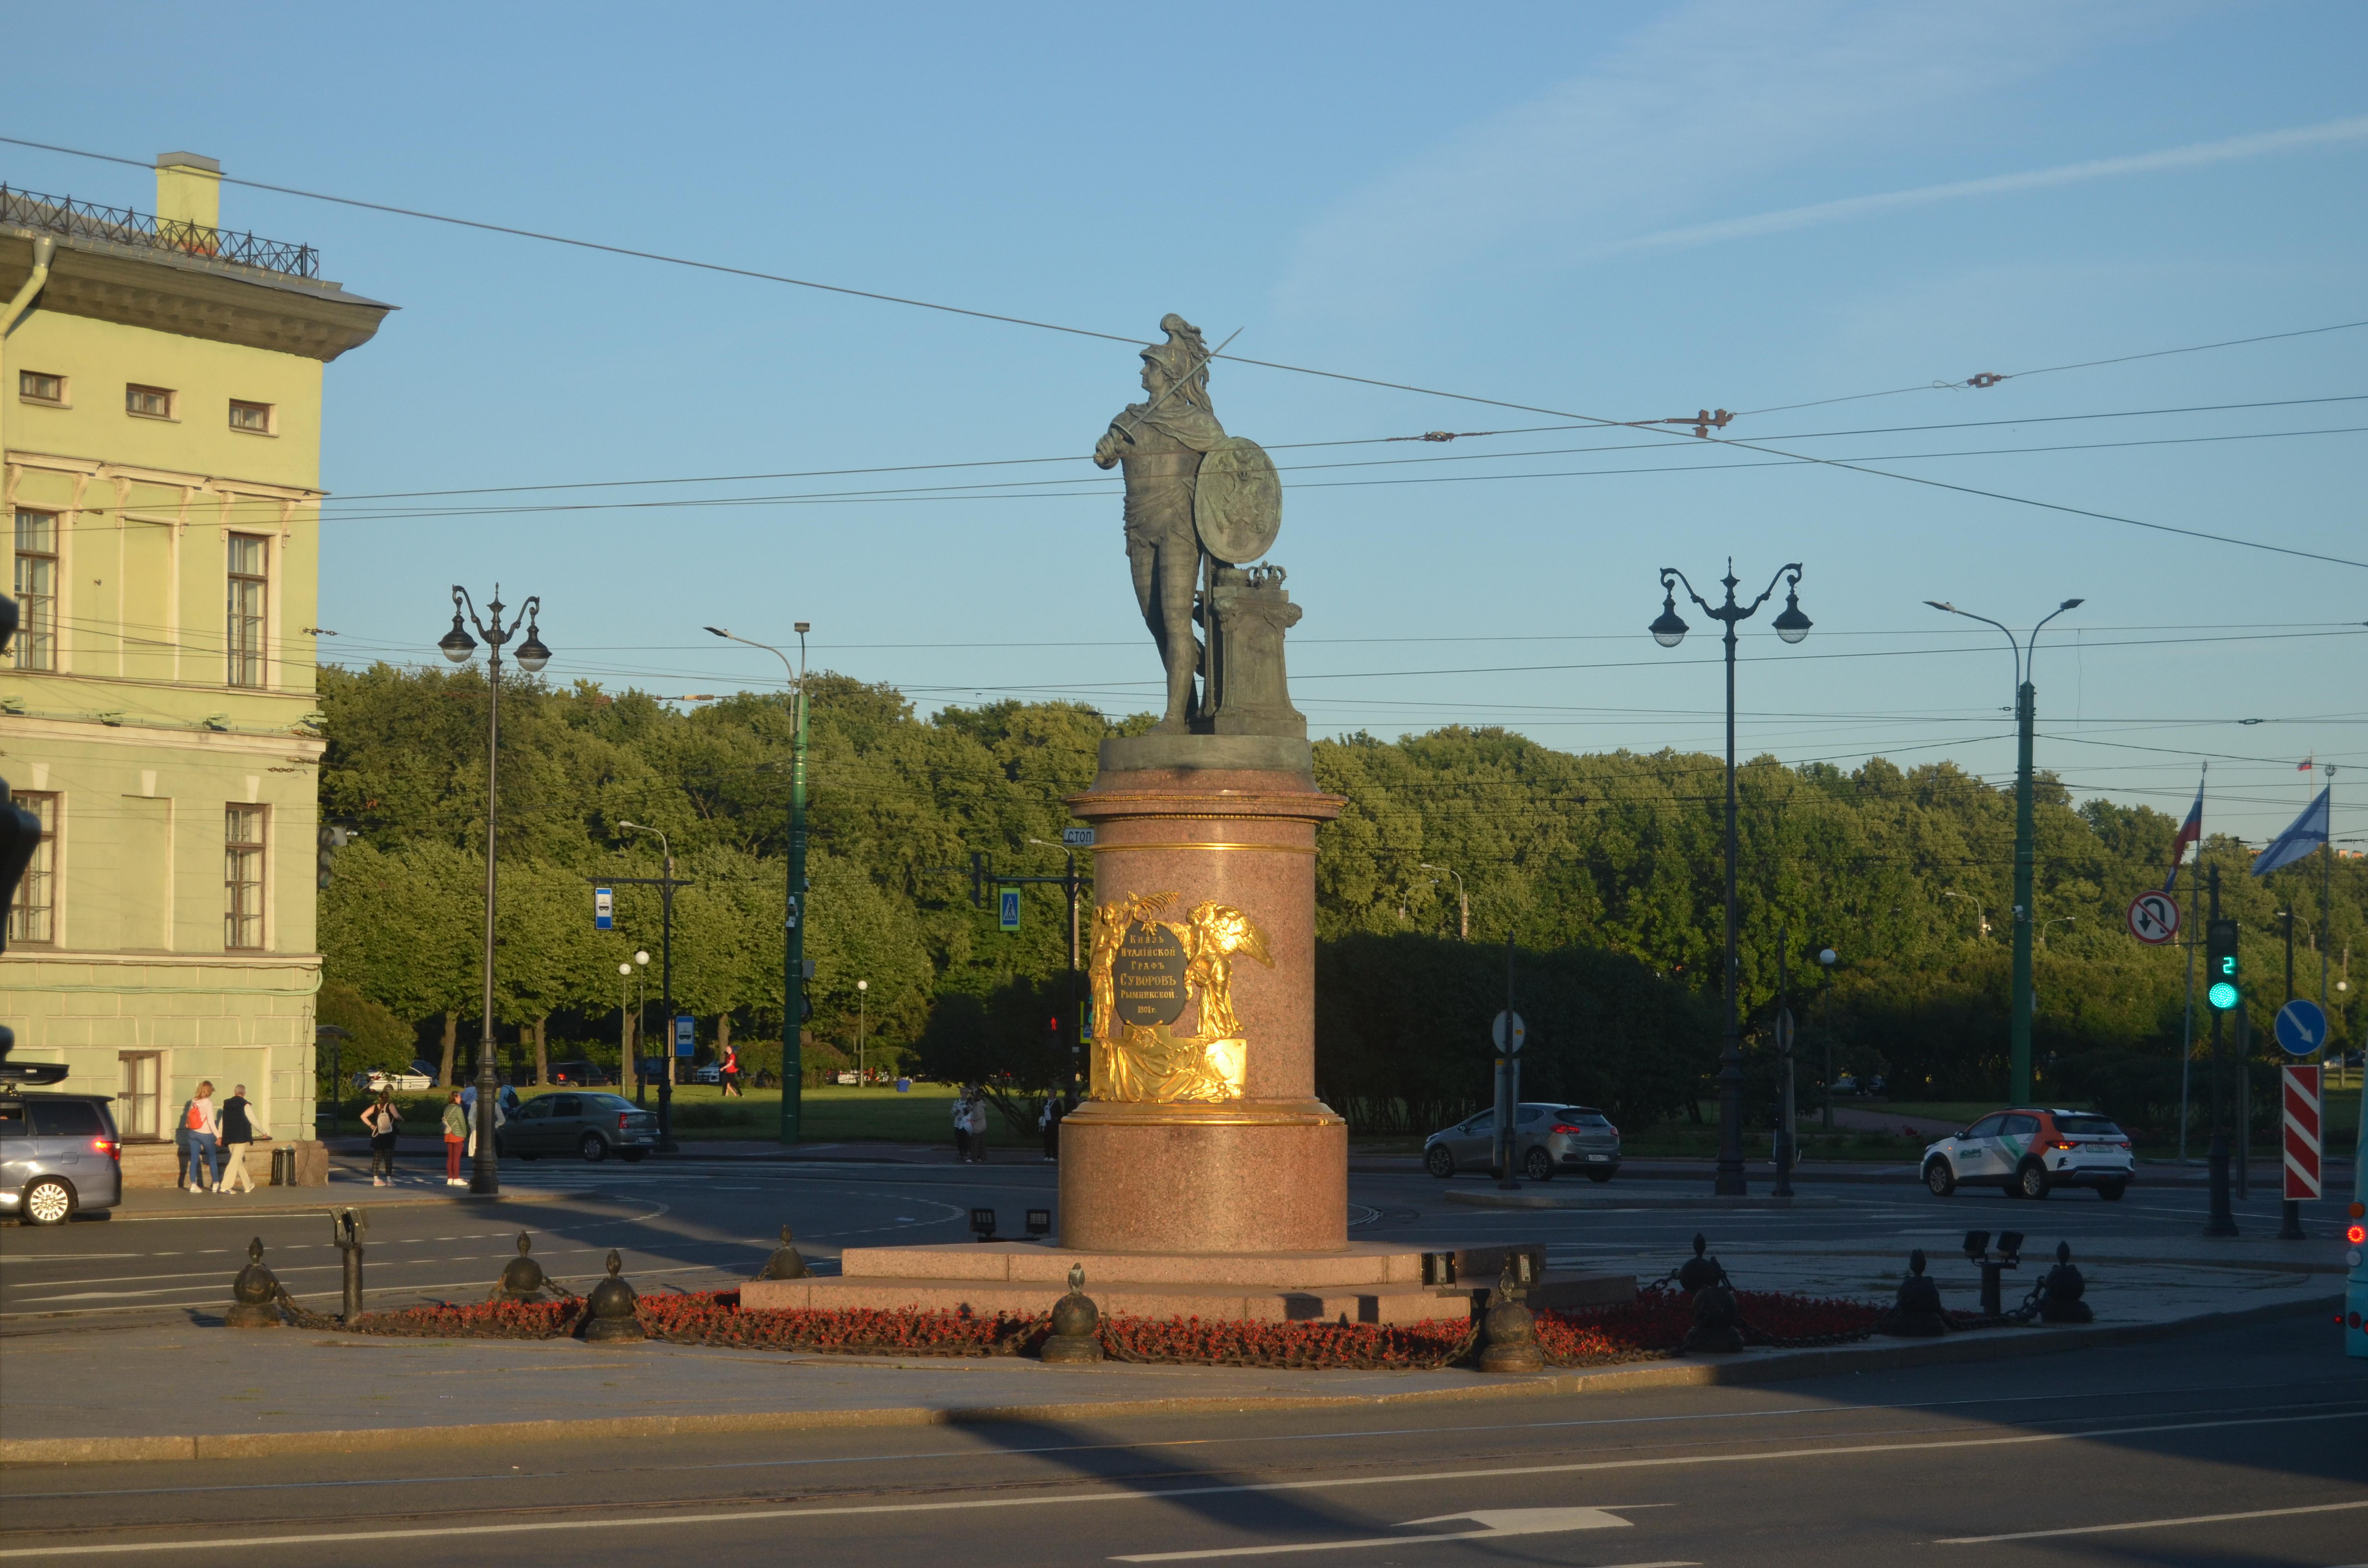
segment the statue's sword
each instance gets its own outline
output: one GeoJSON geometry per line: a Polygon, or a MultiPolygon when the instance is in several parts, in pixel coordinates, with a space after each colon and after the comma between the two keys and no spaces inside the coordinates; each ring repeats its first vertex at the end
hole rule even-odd
{"type": "Polygon", "coordinates": [[[1237,328],[1214,349],[1202,356],[1185,375],[1171,382],[1169,388],[1147,403],[1140,415],[1135,415],[1133,422],[1121,425],[1114,421],[1113,427],[1121,437],[1128,437],[1145,417],[1170,395],[1199,375],[1245,329],[1237,328]]]}

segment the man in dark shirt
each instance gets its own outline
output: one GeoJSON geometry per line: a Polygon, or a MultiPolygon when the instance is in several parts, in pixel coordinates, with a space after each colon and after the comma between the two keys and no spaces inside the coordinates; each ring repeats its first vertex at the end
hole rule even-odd
{"type": "Polygon", "coordinates": [[[237,1085],[232,1096],[222,1105],[220,1113],[222,1168],[213,1189],[218,1194],[226,1194],[236,1187],[251,1192],[255,1187],[243,1162],[255,1135],[250,1119],[251,1102],[245,1096],[245,1085],[237,1085]]]}

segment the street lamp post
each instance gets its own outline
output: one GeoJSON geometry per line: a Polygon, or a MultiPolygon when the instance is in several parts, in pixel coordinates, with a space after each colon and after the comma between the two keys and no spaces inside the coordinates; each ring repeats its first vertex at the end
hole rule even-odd
{"type": "Polygon", "coordinates": [[[2016,713],[2018,729],[2017,814],[2013,921],[2012,995],[2010,1006],[2010,1098],[2015,1105],[2028,1104],[2032,1092],[2031,1067],[2034,847],[2032,765],[2035,689],[2031,677],[2037,634],[2051,619],[2086,602],[2078,597],[2063,600],[2058,608],[2041,619],[2021,644],[2004,623],[1961,609],[1947,601],[1927,600],[1930,607],[1989,624],[2005,634],[2017,665],[2016,713]]]}
{"type": "MultiPolygon", "coordinates": [[[[469,1187],[472,1195],[498,1196],[499,1187],[495,1135],[499,1086],[495,1058],[498,709],[502,649],[518,631],[517,616],[505,627],[497,586],[486,608],[490,620],[481,618],[465,589],[456,585],[451,590],[454,610],[451,628],[437,645],[454,664],[468,663],[478,645],[464,626],[464,615],[487,644],[489,678],[486,832],[483,968],[484,994],[475,1108],[475,1153],[469,1187]]],[[[520,608],[528,625],[514,658],[529,674],[540,673],[552,655],[539,636],[540,596],[529,596],[520,608]]]]}
{"type": "Polygon", "coordinates": [[[620,978],[620,1087],[632,1088],[637,1104],[640,1100],[638,1082],[633,1068],[631,1017],[628,1012],[631,979],[635,970],[631,962],[620,962],[618,968],[620,978]]]}
{"type": "Polygon", "coordinates": [[[859,994],[859,1061],[858,1087],[863,1086],[867,1081],[864,1053],[868,1003],[868,980],[860,979],[856,983],[859,994]]]}
{"type": "Polygon", "coordinates": [[[1078,873],[1075,848],[1032,838],[1027,841],[1039,846],[1064,848],[1064,872],[1062,878],[1002,878],[1010,882],[1046,883],[1057,882],[1064,890],[1067,905],[1069,940],[1068,961],[1069,1034],[1070,1059],[1065,1105],[1075,1106],[1081,1092],[1079,1071],[1085,1037],[1081,992],[1081,960],[1079,912],[1082,881],[1078,873]]]}
{"type": "MultiPolygon", "coordinates": [[[[660,952],[662,1007],[661,1050],[658,1057],[664,1067],[658,1081],[659,1153],[677,1152],[671,1130],[671,1092],[676,1072],[674,1032],[674,1005],[671,990],[671,919],[673,893],[679,884],[675,879],[675,862],[666,835],[660,830],[620,819],[618,826],[631,831],[649,833],[661,839],[662,876],[655,880],[661,891],[662,937],[660,952]]],[[[646,963],[646,954],[637,954],[637,960],[646,963]]],[[[621,881],[647,879],[610,879],[621,881]]]]}
{"type": "Polygon", "coordinates": [[[1463,880],[1459,872],[1451,868],[1430,863],[1418,863],[1418,869],[1442,872],[1454,878],[1458,887],[1459,927],[1459,940],[1468,940],[1469,905],[1463,880]]]}
{"type": "Polygon", "coordinates": [[[1648,630],[1662,647],[1677,647],[1689,629],[1674,609],[1674,587],[1683,584],[1691,598],[1705,613],[1723,622],[1725,683],[1725,961],[1724,983],[1726,1019],[1720,1075],[1721,1137],[1714,1191],[1721,1195],[1743,1196],[1746,1185],[1741,1128],[1744,1082],[1741,1059],[1737,993],[1739,977],[1736,873],[1737,831],[1735,691],[1737,627],[1771,597],[1780,579],[1787,584],[1787,607],[1773,619],[1772,627],[1786,643],[1796,643],[1807,635],[1812,624],[1797,605],[1797,586],[1803,569],[1799,562],[1787,563],[1772,578],[1767,589],[1748,606],[1737,604],[1730,558],[1723,605],[1713,607],[1697,593],[1681,572],[1665,566],[1659,575],[1665,593],[1665,608],[1648,630]]]}
{"type": "Polygon", "coordinates": [[[1941,896],[1948,899],[1957,899],[1974,903],[1977,917],[1976,938],[1986,940],[1990,929],[1986,907],[1973,895],[1948,890],[1942,890],[1941,896]]]}
{"type": "MultiPolygon", "coordinates": [[[[632,961],[636,981],[636,993],[632,1026],[632,1049],[637,1056],[643,1045],[646,1029],[646,971],[652,957],[646,949],[636,949],[632,961]]],[[[635,1100],[637,1105],[643,1104],[643,1086],[646,1080],[639,1076],[638,1060],[636,1064],[635,1100]]]]}
{"type": "Polygon", "coordinates": [[[1823,1096],[1822,1131],[1830,1133],[1834,1128],[1832,1096],[1833,1071],[1833,1040],[1830,1013],[1830,976],[1839,958],[1837,950],[1829,946],[1819,949],[1817,960],[1822,971],[1821,988],[1824,1019],[1824,1071],[1825,1085],[1823,1096]]]}
{"type": "Polygon", "coordinates": [[[797,620],[792,627],[800,640],[800,653],[794,668],[784,651],[712,625],[703,628],[713,635],[776,653],[793,684],[793,734],[785,915],[784,999],[780,1142],[796,1144],[802,1136],[802,1027],[804,1012],[803,938],[806,921],[806,774],[808,738],[808,710],[806,687],[806,638],[812,623],[797,620]]]}

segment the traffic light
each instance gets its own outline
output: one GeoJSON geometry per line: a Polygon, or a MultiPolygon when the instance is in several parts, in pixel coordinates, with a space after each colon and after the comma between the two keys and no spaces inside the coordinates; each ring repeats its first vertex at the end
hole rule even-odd
{"type": "Polygon", "coordinates": [[[2206,936],[2208,990],[2207,1002],[2213,1009],[2225,1012],[2237,1008],[2242,999],[2238,951],[2238,923],[2232,919],[2217,919],[2208,922],[2206,936]]]}
{"type": "Polygon", "coordinates": [[[325,820],[318,829],[317,887],[324,890],[331,885],[334,856],[355,836],[359,825],[353,819],[341,817],[325,820]]]}

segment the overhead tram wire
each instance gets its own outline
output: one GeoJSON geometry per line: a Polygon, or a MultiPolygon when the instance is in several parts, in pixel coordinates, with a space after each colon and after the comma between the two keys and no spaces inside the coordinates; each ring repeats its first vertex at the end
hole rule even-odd
{"type": "MultiPolygon", "coordinates": [[[[225,183],[365,210],[727,275],[1106,341],[1142,345],[1142,338],[704,261],[233,176],[223,176],[225,183]]],[[[2174,535],[2368,570],[2368,562],[2254,540],[1863,466],[1862,462],[1816,457],[1706,433],[1696,438],[1777,458],[2174,535]]],[[[1250,366],[1535,414],[1602,426],[1637,427],[1637,423],[1343,372],[1229,354],[1211,357],[1250,366]]],[[[152,162],[2,135],[0,142],[142,169],[153,168],[152,162]]],[[[1672,444],[1688,438],[1672,431],[1672,444]]]]}

